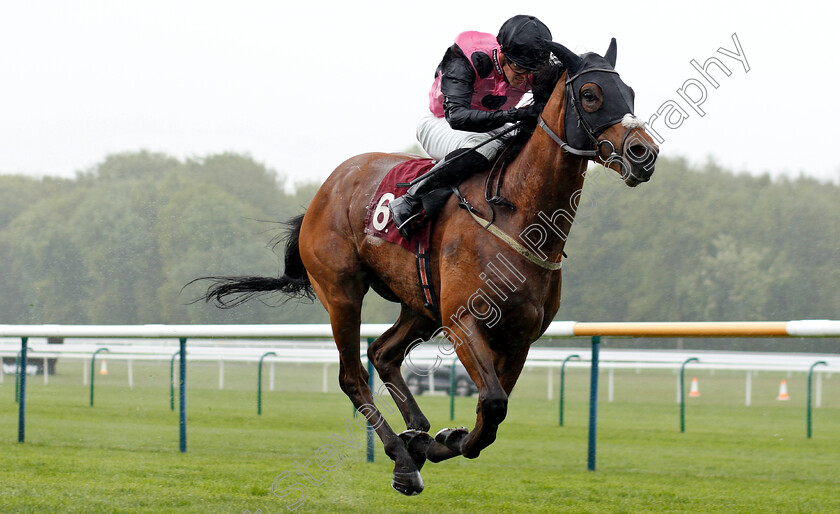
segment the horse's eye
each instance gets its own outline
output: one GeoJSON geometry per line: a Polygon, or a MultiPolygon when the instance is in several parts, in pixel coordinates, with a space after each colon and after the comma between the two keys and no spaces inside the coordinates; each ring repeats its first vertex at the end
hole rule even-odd
{"type": "Polygon", "coordinates": [[[594,112],[600,109],[602,102],[602,93],[600,88],[597,84],[591,83],[586,83],[580,90],[583,109],[588,112],[594,112]]]}

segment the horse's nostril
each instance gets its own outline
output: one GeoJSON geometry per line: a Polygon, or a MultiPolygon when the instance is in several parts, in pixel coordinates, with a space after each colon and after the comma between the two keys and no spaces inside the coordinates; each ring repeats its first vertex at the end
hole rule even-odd
{"type": "Polygon", "coordinates": [[[627,150],[631,157],[641,160],[646,157],[648,150],[645,146],[640,144],[629,146],[631,147],[627,150]]]}

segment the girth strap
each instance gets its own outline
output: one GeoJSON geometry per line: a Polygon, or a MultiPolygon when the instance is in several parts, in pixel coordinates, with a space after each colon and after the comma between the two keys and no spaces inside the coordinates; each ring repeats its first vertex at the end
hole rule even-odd
{"type": "Polygon", "coordinates": [[[430,253],[419,240],[416,249],[416,259],[418,279],[424,302],[424,306],[437,316],[441,316],[435,300],[435,294],[431,277],[430,253]]]}

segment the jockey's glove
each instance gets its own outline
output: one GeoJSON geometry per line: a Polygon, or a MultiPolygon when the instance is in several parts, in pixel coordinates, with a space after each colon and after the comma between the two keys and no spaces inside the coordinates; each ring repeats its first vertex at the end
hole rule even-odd
{"type": "Polygon", "coordinates": [[[524,107],[518,108],[513,108],[508,111],[511,115],[513,121],[535,121],[545,106],[544,104],[531,104],[524,107]]]}

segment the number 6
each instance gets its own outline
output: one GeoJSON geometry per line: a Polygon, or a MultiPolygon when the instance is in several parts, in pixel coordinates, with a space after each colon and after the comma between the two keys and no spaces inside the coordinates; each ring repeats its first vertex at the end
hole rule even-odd
{"type": "Polygon", "coordinates": [[[384,193],[380,199],[374,212],[372,220],[373,227],[378,231],[382,231],[387,224],[390,218],[390,212],[386,204],[395,199],[395,196],[391,193],[384,193]]]}

